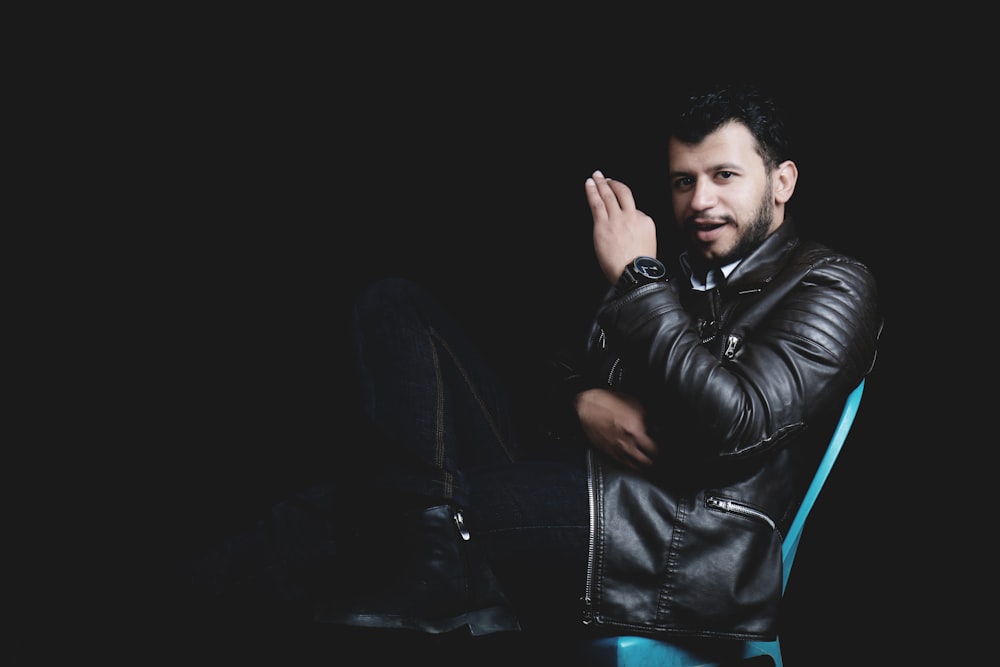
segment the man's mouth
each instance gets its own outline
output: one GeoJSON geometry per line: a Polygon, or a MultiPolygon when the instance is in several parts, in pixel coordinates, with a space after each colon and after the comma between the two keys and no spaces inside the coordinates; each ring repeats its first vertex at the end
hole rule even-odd
{"type": "Polygon", "coordinates": [[[729,222],[725,220],[703,220],[694,220],[690,226],[696,231],[709,231],[725,225],[729,222]]]}
{"type": "Polygon", "coordinates": [[[707,243],[717,240],[721,233],[721,229],[727,225],[727,221],[697,221],[687,225],[692,237],[700,242],[707,243]]]}

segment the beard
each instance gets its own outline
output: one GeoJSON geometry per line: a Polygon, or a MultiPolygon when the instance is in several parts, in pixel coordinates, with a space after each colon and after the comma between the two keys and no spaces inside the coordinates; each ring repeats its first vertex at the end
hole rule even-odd
{"type": "Polygon", "coordinates": [[[773,210],[771,205],[770,188],[767,188],[767,193],[760,204],[752,222],[745,227],[736,244],[730,251],[723,256],[718,257],[713,263],[717,266],[724,266],[747,256],[762,244],[767,237],[773,221],[773,210]]]}
{"type": "MultiPolygon", "coordinates": [[[[768,236],[774,218],[770,179],[768,179],[768,184],[750,223],[743,227],[735,245],[727,253],[709,259],[704,257],[696,251],[689,252],[689,258],[702,267],[710,269],[724,266],[746,257],[762,244],[768,236]]],[[[695,226],[693,217],[686,220],[685,227],[689,228],[695,226]]],[[[732,218],[727,216],[723,220],[730,223],[735,222],[732,218]]]]}

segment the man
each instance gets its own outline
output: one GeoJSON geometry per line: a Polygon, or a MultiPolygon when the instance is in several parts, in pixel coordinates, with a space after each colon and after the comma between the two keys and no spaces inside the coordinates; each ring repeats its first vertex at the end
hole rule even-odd
{"type": "MultiPolygon", "coordinates": [[[[596,171],[586,182],[596,256],[609,287],[584,348],[537,374],[526,387],[506,388],[455,323],[423,289],[404,279],[386,279],[371,284],[357,300],[352,327],[367,435],[358,439],[368,456],[363,466],[345,465],[341,478],[355,478],[349,494],[342,484],[314,488],[276,507],[254,535],[232,542],[186,577],[219,592],[239,586],[241,605],[248,591],[308,609],[307,617],[332,626],[441,635],[454,632],[487,635],[519,629],[774,639],[781,591],[781,541],[811,479],[847,395],[873,367],[881,324],[874,278],[864,265],[825,246],[801,239],[786,209],[799,175],[787,149],[780,113],[771,100],[752,87],[717,87],[693,96],[671,125],[667,156],[674,215],[687,247],[676,264],[658,259],[656,224],[636,206],[629,187],[596,171]],[[526,395],[546,401],[525,416],[526,395]]],[[[557,299],[574,285],[569,281],[541,286],[537,299],[557,299]]],[[[518,344],[530,345],[531,321],[518,344]]]]}

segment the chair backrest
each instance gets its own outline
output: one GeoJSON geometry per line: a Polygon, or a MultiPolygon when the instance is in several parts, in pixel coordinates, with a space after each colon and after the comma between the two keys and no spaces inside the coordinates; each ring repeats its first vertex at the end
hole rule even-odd
{"type": "MultiPolygon", "coordinates": [[[[650,665],[678,667],[718,667],[724,664],[732,664],[735,648],[744,661],[768,655],[776,667],[783,666],[779,639],[767,642],[746,640],[738,647],[730,646],[711,648],[706,644],[699,648],[646,637],[619,635],[585,641],[584,651],[578,663],[583,667],[630,667],[640,665],[650,665]]],[[[865,384],[863,379],[848,396],[837,424],[811,483],[782,543],[783,567],[783,592],[789,576],[805,522],[840,452],[856,416],[865,384]]]]}
{"type": "Polygon", "coordinates": [[[825,453],[819,464],[817,470],[782,544],[783,566],[783,590],[787,583],[805,522],[840,452],[856,416],[866,380],[862,379],[848,397],[825,453]]]}

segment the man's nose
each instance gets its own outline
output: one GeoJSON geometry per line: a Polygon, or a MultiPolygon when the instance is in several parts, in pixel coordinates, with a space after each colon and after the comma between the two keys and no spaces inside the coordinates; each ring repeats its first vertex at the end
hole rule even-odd
{"type": "Polygon", "coordinates": [[[698,179],[694,186],[691,203],[692,208],[697,211],[703,211],[711,208],[716,205],[717,201],[716,188],[709,179],[698,179]]]}

